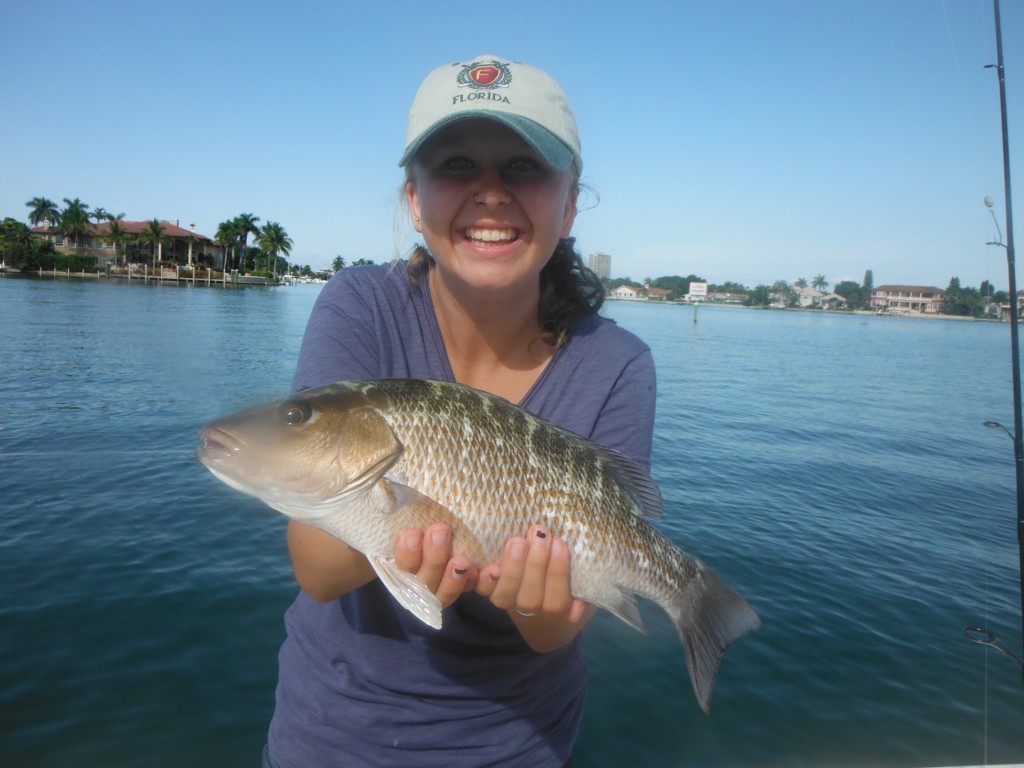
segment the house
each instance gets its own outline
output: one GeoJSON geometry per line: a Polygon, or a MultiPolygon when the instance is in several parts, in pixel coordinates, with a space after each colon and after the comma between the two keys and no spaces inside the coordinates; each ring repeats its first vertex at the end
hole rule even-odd
{"type": "MultiPolygon", "coordinates": [[[[79,238],[78,243],[49,227],[42,226],[31,228],[34,235],[53,243],[57,252],[96,256],[98,263],[128,261],[150,262],[153,244],[140,240],[140,236],[149,229],[150,221],[117,221],[129,238],[115,249],[115,244],[104,239],[110,232],[111,222],[88,223],[88,233],[79,238]]],[[[169,242],[159,244],[157,260],[182,264],[206,264],[221,269],[223,265],[225,248],[211,238],[181,227],[179,219],[172,222],[162,221],[162,232],[169,242]]]]}
{"type": "Polygon", "coordinates": [[[819,301],[820,306],[825,309],[837,309],[846,307],[847,301],[843,296],[835,293],[822,296],[819,301]]]}
{"type": "Polygon", "coordinates": [[[936,314],[941,312],[944,306],[942,289],[932,286],[894,285],[883,285],[873,288],[869,298],[869,306],[876,311],[903,314],[909,313],[930,314],[936,314]]]}
{"type": "Polygon", "coordinates": [[[797,306],[804,308],[821,306],[822,298],[826,295],[821,291],[812,287],[797,287],[792,289],[797,299],[797,306]]]}
{"type": "Polygon", "coordinates": [[[609,298],[627,300],[642,300],[644,297],[644,289],[640,286],[625,284],[612,290],[609,294],[609,298]]]}
{"type": "Polygon", "coordinates": [[[671,291],[667,289],[657,288],[649,288],[646,289],[647,299],[655,301],[667,301],[671,294],[671,291]]]}

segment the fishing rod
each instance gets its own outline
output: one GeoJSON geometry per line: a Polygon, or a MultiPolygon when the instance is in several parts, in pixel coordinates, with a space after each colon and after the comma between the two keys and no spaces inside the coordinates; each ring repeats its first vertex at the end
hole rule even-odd
{"type": "Polygon", "coordinates": [[[993,0],[997,65],[986,65],[986,68],[995,68],[998,76],[1000,99],[1006,227],[1006,241],[1004,245],[1007,259],[1010,301],[1011,346],[1014,423],[1012,432],[1004,429],[1013,439],[1015,463],[1016,493],[1016,522],[1019,551],[1022,635],[1022,648],[1024,648],[1024,432],[1022,424],[1021,382],[1020,371],[1018,326],[1018,301],[1016,284],[1008,128],[1003,50],[1002,44],[1000,7],[999,0],[993,0]]]}

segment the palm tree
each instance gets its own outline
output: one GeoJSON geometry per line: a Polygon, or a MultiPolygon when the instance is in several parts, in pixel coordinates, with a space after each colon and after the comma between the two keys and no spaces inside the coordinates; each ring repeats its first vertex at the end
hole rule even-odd
{"type": "Polygon", "coordinates": [[[346,265],[346,260],[342,256],[338,255],[334,259],[332,263],[332,269],[336,272],[342,270],[346,265]]]}
{"type": "Polygon", "coordinates": [[[226,251],[224,263],[224,272],[229,271],[231,264],[231,257],[240,239],[236,224],[236,220],[227,220],[219,224],[215,236],[216,241],[225,247],[226,251]]]}
{"type": "Polygon", "coordinates": [[[794,286],[798,288],[803,289],[807,288],[808,284],[806,278],[801,277],[794,282],[794,286]]]}
{"type": "Polygon", "coordinates": [[[245,258],[249,234],[258,235],[260,230],[256,223],[261,219],[250,213],[242,213],[235,217],[234,222],[240,245],[238,252],[240,258],[245,258]]]}
{"type": "Polygon", "coordinates": [[[95,207],[90,214],[90,218],[94,219],[98,225],[102,221],[107,220],[111,220],[111,214],[101,207],[95,207]]]}
{"type": "Polygon", "coordinates": [[[257,242],[261,251],[272,265],[272,277],[277,278],[278,254],[289,255],[293,242],[278,222],[267,222],[263,228],[258,232],[257,242]]]}
{"type": "Polygon", "coordinates": [[[829,284],[824,275],[819,275],[814,278],[812,283],[812,287],[823,292],[826,290],[829,284]]]}
{"type": "Polygon", "coordinates": [[[158,247],[160,244],[168,242],[169,238],[163,234],[163,223],[155,218],[148,222],[146,227],[139,236],[140,241],[152,243],[152,256],[154,269],[156,268],[158,247]]]}
{"type": "Polygon", "coordinates": [[[121,260],[119,250],[119,246],[130,238],[129,234],[122,226],[119,219],[115,219],[110,222],[110,226],[108,232],[101,238],[114,246],[115,254],[115,260],[120,264],[121,260]]]}
{"type": "Polygon", "coordinates": [[[38,226],[43,223],[52,226],[59,220],[59,212],[56,204],[52,201],[44,197],[35,197],[26,203],[26,206],[30,208],[29,221],[32,226],[38,226]]]}
{"type": "Polygon", "coordinates": [[[89,233],[89,212],[88,205],[76,197],[74,200],[63,198],[66,205],[59,215],[59,230],[67,238],[73,238],[77,249],[80,235],[89,233]]]}

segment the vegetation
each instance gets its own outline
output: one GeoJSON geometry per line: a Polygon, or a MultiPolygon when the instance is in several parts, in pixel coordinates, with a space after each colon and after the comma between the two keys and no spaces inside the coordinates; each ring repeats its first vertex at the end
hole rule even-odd
{"type": "MultiPolygon", "coordinates": [[[[91,208],[79,198],[63,198],[64,208],[46,197],[35,197],[27,202],[29,224],[34,227],[44,226],[78,247],[82,238],[92,232],[90,221],[110,223],[101,238],[113,246],[117,263],[136,256],[144,246],[152,265],[156,268],[160,244],[170,240],[160,219],[148,220],[146,229],[139,235],[129,234],[122,224],[125,213],[112,214],[102,207],[91,208]]],[[[259,227],[260,218],[252,213],[241,213],[218,224],[214,239],[225,248],[225,269],[249,270],[275,278],[283,274],[311,277],[316,275],[309,265],[300,266],[287,262],[294,242],[279,222],[269,221],[259,227]],[[255,245],[249,245],[251,235],[255,245]]],[[[5,218],[0,225],[0,259],[8,266],[24,271],[49,270],[96,271],[96,256],[56,253],[52,244],[33,237],[29,227],[13,218],[5,218]]],[[[824,274],[818,274],[811,280],[800,276],[791,284],[783,280],[750,288],[735,282],[708,285],[709,292],[741,297],[745,305],[755,307],[800,306],[800,291],[810,286],[825,294],[831,285],[824,274]]],[[[989,281],[984,281],[979,288],[962,287],[958,277],[953,277],[944,292],[946,315],[985,317],[993,305],[1006,304],[1010,299],[1005,291],[997,291],[989,281]]],[[[874,284],[873,272],[868,268],[861,284],[848,280],[837,282],[831,291],[844,299],[846,309],[867,309],[874,284]]],[[[706,282],[701,276],[690,274],[686,277],[671,275],[645,279],[642,285],[667,291],[667,300],[676,301],[689,294],[692,282],[706,282]]],[[[373,263],[370,259],[359,258],[350,262],[340,255],[333,258],[330,271],[373,263]]],[[[620,286],[639,284],[629,276],[602,280],[608,292],[620,286]]]]}

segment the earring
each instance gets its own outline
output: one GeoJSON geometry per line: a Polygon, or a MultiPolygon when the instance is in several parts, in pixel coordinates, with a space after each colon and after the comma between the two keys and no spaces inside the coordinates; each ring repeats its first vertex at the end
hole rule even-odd
{"type": "Polygon", "coordinates": [[[421,221],[421,218],[419,217],[414,217],[414,221],[418,223],[419,222],[421,221]]]}

